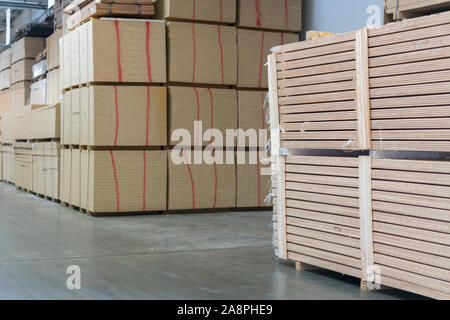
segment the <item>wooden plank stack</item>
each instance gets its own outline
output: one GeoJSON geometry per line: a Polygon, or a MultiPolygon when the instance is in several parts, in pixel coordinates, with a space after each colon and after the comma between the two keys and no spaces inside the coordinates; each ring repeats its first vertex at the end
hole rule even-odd
{"type": "Polygon", "coordinates": [[[439,12],[450,10],[450,1],[446,0],[385,0],[385,13],[390,19],[395,21],[405,19],[416,17],[439,12]]]}
{"type": "Polygon", "coordinates": [[[446,62],[450,55],[448,43],[450,19],[450,12],[387,25],[378,28],[318,39],[274,48],[269,60],[269,79],[272,146],[272,167],[275,181],[276,207],[275,241],[278,257],[333,270],[361,278],[361,288],[371,290],[373,282],[438,299],[450,299],[450,280],[448,271],[450,266],[450,222],[448,189],[450,184],[450,164],[444,155],[435,152],[448,152],[450,144],[448,93],[450,88],[446,62]],[[339,242],[337,237],[317,238],[317,232],[323,234],[345,230],[353,226],[355,240],[347,234],[345,240],[353,244],[352,250],[339,242]],[[295,150],[295,154],[302,154],[308,148],[308,156],[281,156],[282,148],[285,154],[295,150]],[[308,220],[309,226],[296,226],[299,218],[308,220]],[[354,155],[342,153],[349,150],[360,151],[354,155]],[[329,155],[339,153],[340,157],[324,157],[328,151],[329,155]],[[353,221],[346,215],[353,210],[353,221]],[[364,152],[371,155],[353,158],[364,152]],[[308,74],[311,68],[316,68],[315,74],[308,74]],[[336,226],[331,230],[329,225],[336,222],[336,226]],[[317,67],[325,70],[317,74],[317,67]],[[316,224],[323,218],[326,223],[316,224]],[[390,151],[402,151],[399,155],[390,151]],[[336,66],[349,65],[343,69],[336,66]]]}

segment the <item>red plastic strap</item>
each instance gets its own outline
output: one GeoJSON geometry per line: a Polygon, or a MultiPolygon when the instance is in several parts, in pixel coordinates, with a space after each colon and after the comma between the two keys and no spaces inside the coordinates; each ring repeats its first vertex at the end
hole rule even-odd
{"type": "Polygon", "coordinates": [[[116,208],[117,212],[120,212],[120,205],[119,192],[119,188],[117,172],[114,156],[112,150],[109,151],[111,157],[112,165],[113,169],[114,179],[116,191],[116,208]]]}
{"type": "Polygon", "coordinates": [[[265,33],[263,30],[262,35],[260,53],[260,62],[259,73],[258,88],[261,88],[262,82],[263,63],[264,61],[263,57],[264,55],[264,47],[265,33]]]}
{"type": "Polygon", "coordinates": [[[146,210],[146,152],[147,151],[143,150],[143,164],[144,162],[143,169],[143,206],[142,211],[145,212],[146,210]]]}
{"type": "Polygon", "coordinates": [[[147,63],[148,81],[151,82],[152,82],[151,62],[150,59],[150,28],[151,30],[150,22],[147,21],[146,24],[146,53],[147,63]]]}
{"type": "MultiPolygon", "coordinates": [[[[265,112],[264,107],[265,93],[263,90],[261,93],[261,104],[262,120],[262,129],[265,129],[265,112]]],[[[264,132],[263,141],[265,141],[265,131],[262,132],[264,132]]]]}
{"type": "Polygon", "coordinates": [[[261,15],[260,6],[260,2],[259,0],[255,0],[256,13],[257,17],[256,25],[259,27],[261,26],[261,15]]]}
{"type": "Polygon", "coordinates": [[[119,116],[118,97],[118,89],[116,85],[114,85],[115,104],[115,133],[114,146],[117,146],[117,143],[119,131],[119,116]]]}
{"type": "MultiPolygon", "coordinates": [[[[214,193],[214,197],[213,208],[216,208],[217,196],[218,177],[217,172],[217,168],[215,159],[213,159],[214,171],[215,186],[214,193]]],[[[214,128],[214,103],[213,98],[212,91],[209,87],[207,90],[208,90],[210,98],[211,116],[211,129],[214,128]]],[[[211,144],[212,142],[212,136],[210,142],[211,144]]],[[[215,155],[215,151],[213,154],[213,158],[215,155]]]]}
{"type": "Polygon", "coordinates": [[[118,75],[118,81],[121,82],[122,82],[122,73],[121,58],[120,39],[119,26],[119,22],[118,20],[114,20],[116,35],[116,53],[117,57],[118,75]]]}
{"type": "Polygon", "coordinates": [[[222,26],[218,25],[218,39],[220,52],[221,70],[221,81],[223,85],[224,83],[224,63],[223,48],[221,32],[221,27],[222,26]]]}
{"type": "Polygon", "coordinates": [[[289,26],[288,13],[288,0],[286,0],[284,1],[285,17],[285,26],[286,30],[289,30],[289,26]]]}
{"type": "Polygon", "coordinates": [[[185,161],[185,162],[187,165],[188,171],[190,178],[191,183],[192,197],[192,208],[195,209],[195,189],[193,177],[191,169],[191,167],[187,158],[187,155],[186,150],[183,150],[185,161]]]}
{"type": "Polygon", "coordinates": [[[259,150],[257,152],[257,181],[258,203],[258,207],[262,206],[261,205],[261,178],[260,176],[261,172],[260,167],[259,150]]]}

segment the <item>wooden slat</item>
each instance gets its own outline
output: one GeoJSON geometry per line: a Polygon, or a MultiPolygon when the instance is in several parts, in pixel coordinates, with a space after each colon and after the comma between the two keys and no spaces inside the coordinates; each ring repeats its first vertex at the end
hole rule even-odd
{"type": "Polygon", "coordinates": [[[392,86],[407,85],[420,84],[440,82],[446,81],[450,81],[450,70],[442,70],[444,71],[426,72],[415,74],[402,75],[382,77],[374,78],[370,79],[370,87],[372,88],[387,87],[392,86]]]}
{"type": "Polygon", "coordinates": [[[299,131],[303,132],[308,131],[321,131],[328,130],[326,131],[339,130],[357,130],[357,125],[356,121],[331,121],[329,122],[319,122],[297,123],[281,123],[284,130],[287,131],[299,131]]]}
{"type": "MultiPolygon", "coordinates": [[[[417,183],[407,183],[395,181],[375,180],[375,178],[372,182],[372,186],[373,190],[390,191],[395,192],[416,194],[420,195],[437,197],[450,198],[450,187],[446,186],[425,184],[417,183]]],[[[450,212],[448,215],[450,216],[450,212]]]]}
{"type": "Polygon", "coordinates": [[[317,202],[330,204],[342,206],[358,208],[359,202],[358,198],[345,197],[341,196],[327,195],[298,191],[286,190],[286,197],[289,199],[305,201],[317,202]]]}
{"type": "Polygon", "coordinates": [[[441,141],[382,141],[378,141],[372,140],[372,150],[382,150],[405,151],[419,151],[442,152],[450,152],[450,143],[441,141]]]}
{"type": "Polygon", "coordinates": [[[343,71],[341,72],[329,73],[318,75],[307,76],[301,77],[296,78],[284,79],[278,81],[278,87],[282,88],[305,85],[309,85],[325,83],[336,83],[336,82],[352,80],[355,78],[355,71],[343,71]]]}
{"type": "Polygon", "coordinates": [[[450,58],[441,59],[425,61],[392,65],[381,67],[373,67],[369,69],[369,75],[371,79],[375,77],[392,76],[399,75],[412,74],[422,72],[431,72],[435,71],[448,70],[450,65],[450,58]]]}
{"type": "Polygon", "coordinates": [[[349,167],[358,168],[358,157],[343,157],[321,156],[296,156],[292,155],[286,157],[286,164],[295,164],[302,165],[300,164],[309,165],[325,166],[344,167],[349,167]]]}
{"type": "Polygon", "coordinates": [[[319,93],[336,92],[341,91],[354,90],[356,86],[355,81],[342,81],[334,83],[318,84],[313,84],[305,86],[301,86],[284,88],[280,88],[278,91],[279,97],[310,94],[319,93]]]}
{"type": "Polygon", "coordinates": [[[296,244],[288,243],[288,251],[315,257],[321,259],[330,261],[349,266],[356,268],[360,268],[360,263],[359,259],[348,256],[347,255],[339,254],[323,250],[316,249],[305,246],[297,245],[296,244]]]}
{"type": "Polygon", "coordinates": [[[373,193],[373,200],[376,200],[389,202],[396,203],[411,204],[419,206],[450,210],[450,198],[440,198],[408,194],[400,193],[396,193],[374,190],[373,193]]]}
{"type": "Polygon", "coordinates": [[[319,112],[328,111],[326,112],[335,111],[343,111],[356,110],[356,105],[352,102],[344,101],[342,102],[329,102],[313,104],[304,104],[284,106],[280,106],[280,114],[302,113],[315,112],[319,112]]]}
{"type": "Polygon", "coordinates": [[[352,91],[347,91],[327,93],[311,94],[302,95],[289,97],[279,97],[279,104],[282,105],[292,104],[311,103],[315,103],[333,101],[355,100],[355,90],[352,91]]]}
{"type": "Polygon", "coordinates": [[[314,166],[299,164],[286,164],[286,172],[295,173],[305,173],[310,174],[327,175],[334,176],[349,177],[353,177],[358,178],[358,169],[356,168],[341,167],[325,166],[314,166]]]}
{"type": "Polygon", "coordinates": [[[374,243],[374,252],[381,254],[411,261],[423,264],[445,269],[450,270],[450,259],[443,257],[435,255],[424,253],[418,251],[405,249],[387,245],[378,243],[374,243]]]}
{"type": "Polygon", "coordinates": [[[338,254],[343,254],[355,258],[360,259],[361,255],[361,250],[350,247],[334,243],[324,241],[305,237],[300,236],[288,235],[287,240],[288,238],[288,247],[289,249],[289,244],[305,246],[326,251],[338,254]]]}
{"type": "Polygon", "coordinates": [[[399,108],[410,107],[441,106],[445,106],[449,105],[450,98],[450,94],[440,94],[442,95],[425,96],[405,97],[374,99],[371,102],[371,108],[372,110],[380,108],[399,108]]]}
{"type": "Polygon", "coordinates": [[[450,223],[450,215],[449,211],[440,209],[431,208],[427,208],[406,204],[392,203],[381,201],[377,201],[372,201],[373,210],[381,212],[385,212],[403,215],[413,216],[423,218],[445,221],[450,223]]]}
{"type": "Polygon", "coordinates": [[[450,128],[450,118],[430,118],[428,119],[405,119],[397,120],[399,119],[387,120],[375,120],[371,121],[372,130],[377,130],[400,129],[446,129],[450,128]]]}
{"type": "Polygon", "coordinates": [[[443,117],[450,117],[450,104],[449,106],[435,107],[420,107],[404,109],[405,108],[395,109],[377,109],[371,111],[371,119],[385,119],[420,118],[443,117]]]}
{"type": "Polygon", "coordinates": [[[351,71],[355,71],[355,64],[352,60],[348,62],[345,62],[332,64],[328,65],[318,66],[304,68],[284,71],[278,71],[277,76],[279,80],[290,78],[294,78],[310,76],[340,72],[351,71]]]}
{"type": "Polygon", "coordinates": [[[292,149],[310,149],[314,150],[327,149],[333,149],[354,150],[358,150],[358,145],[357,141],[349,140],[351,141],[292,141],[281,141],[281,148],[292,149]]]}
{"type": "Polygon", "coordinates": [[[306,237],[320,240],[328,242],[340,244],[345,246],[352,247],[358,249],[360,248],[360,243],[359,239],[329,233],[310,229],[302,228],[294,226],[288,226],[287,229],[288,236],[287,234],[288,241],[295,242],[295,238],[291,238],[291,236],[300,235],[306,237]]]}
{"type": "Polygon", "coordinates": [[[334,224],[323,222],[293,218],[287,217],[287,225],[310,229],[317,230],[317,231],[326,232],[352,238],[359,239],[360,235],[359,232],[359,228],[354,228],[342,226],[338,226],[334,224]]]}
{"type": "Polygon", "coordinates": [[[290,182],[286,182],[286,190],[298,191],[307,192],[319,193],[338,196],[345,197],[349,197],[358,198],[359,196],[358,189],[339,186],[339,187],[332,186],[328,186],[324,187],[323,185],[317,185],[308,183],[290,182]]]}
{"type": "Polygon", "coordinates": [[[410,292],[435,299],[446,300],[450,299],[450,295],[437,290],[430,289],[426,287],[412,283],[408,282],[409,281],[395,279],[384,275],[381,280],[381,284],[387,286],[410,292]]]}
{"type": "MultiPolygon", "coordinates": [[[[376,169],[408,171],[418,171],[427,173],[439,173],[450,174],[450,161],[426,160],[420,160],[386,159],[372,159],[372,167],[376,169]]],[[[429,180],[437,178],[437,176],[430,176],[429,180]]],[[[432,181],[420,180],[425,182],[423,183],[432,183],[432,181]]],[[[450,177],[447,181],[450,183],[450,177]]]]}
{"type": "Polygon", "coordinates": [[[322,132],[289,132],[280,134],[281,140],[286,141],[290,140],[294,141],[299,140],[321,140],[319,139],[328,140],[350,140],[348,139],[357,140],[357,133],[353,131],[327,131],[326,133],[322,132]]]}
{"type": "Polygon", "coordinates": [[[420,218],[402,215],[398,215],[394,214],[381,212],[374,210],[373,213],[373,220],[386,223],[390,223],[404,226],[408,227],[421,229],[445,233],[450,233],[450,223],[442,221],[420,218]]]}
{"type": "Polygon", "coordinates": [[[447,234],[413,228],[391,224],[374,221],[373,225],[374,227],[374,232],[384,233],[393,235],[403,237],[430,242],[438,244],[442,244],[448,246],[450,245],[450,236],[447,234]]]}
{"type": "Polygon", "coordinates": [[[386,97],[407,96],[411,96],[429,94],[437,94],[446,93],[450,91],[450,83],[444,82],[440,83],[423,84],[413,85],[401,86],[370,89],[370,95],[371,99],[382,98],[386,97]]]}
{"type": "Polygon", "coordinates": [[[412,250],[432,255],[441,256],[441,257],[450,258],[450,247],[444,245],[432,243],[426,241],[416,240],[401,236],[390,235],[377,232],[373,233],[375,247],[377,242],[383,244],[390,246],[412,250]]]}
{"type": "Polygon", "coordinates": [[[293,252],[288,252],[288,258],[296,261],[301,262],[322,268],[334,271],[342,274],[349,275],[355,277],[360,277],[360,269],[351,267],[330,261],[325,260],[293,252]]]}
{"type": "Polygon", "coordinates": [[[318,212],[327,213],[331,215],[335,215],[348,217],[355,218],[359,218],[359,212],[356,208],[345,207],[336,205],[321,203],[305,201],[289,199],[287,199],[287,208],[293,209],[288,212],[295,212],[300,211],[295,209],[313,211],[318,212]]]}
{"type": "MultiPolygon", "coordinates": [[[[374,131],[372,137],[373,141],[394,140],[441,140],[446,141],[450,140],[450,130],[440,130],[436,129],[430,130],[422,129],[424,130],[384,130],[374,131]]],[[[433,141],[428,143],[433,144],[433,141]]]]}
{"type": "Polygon", "coordinates": [[[353,120],[357,119],[357,111],[340,111],[338,112],[322,112],[312,113],[290,114],[281,114],[280,119],[283,123],[296,122],[319,121],[324,121],[347,120],[353,120]]]}
{"type": "Polygon", "coordinates": [[[351,187],[358,187],[358,180],[353,178],[338,177],[334,177],[331,179],[327,176],[317,176],[305,174],[291,174],[287,173],[286,176],[286,181],[295,181],[308,183],[312,183],[326,185],[340,186],[351,187]]]}
{"type": "Polygon", "coordinates": [[[341,62],[350,61],[354,61],[355,57],[353,50],[345,52],[337,52],[342,50],[342,47],[335,46],[337,51],[324,55],[317,56],[313,56],[309,58],[302,58],[288,61],[284,62],[282,61],[277,63],[277,70],[284,71],[288,70],[314,66],[341,62]]]}

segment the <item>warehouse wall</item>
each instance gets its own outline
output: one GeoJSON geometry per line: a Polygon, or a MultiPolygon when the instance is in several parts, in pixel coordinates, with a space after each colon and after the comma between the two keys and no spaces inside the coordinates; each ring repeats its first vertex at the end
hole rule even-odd
{"type": "Polygon", "coordinates": [[[379,7],[382,20],[383,15],[384,0],[303,0],[303,25],[301,37],[305,40],[305,32],[309,30],[313,30],[339,33],[343,33],[356,30],[366,26],[368,18],[372,15],[367,13],[368,7],[374,5],[379,7]]]}

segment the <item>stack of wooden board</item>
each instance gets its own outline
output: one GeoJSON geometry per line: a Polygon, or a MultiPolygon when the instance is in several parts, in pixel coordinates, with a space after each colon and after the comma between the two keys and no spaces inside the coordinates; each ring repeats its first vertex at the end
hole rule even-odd
{"type": "Polygon", "coordinates": [[[427,14],[440,12],[450,10],[450,1],[446,0],[385,0],[385,13],[394,20],[400,20],[402,19],[420,16],[427,14]]]}
{"type": "Polygon", "coordinates": [[[64,13],[68,15],[66,22],[66,27],[70,30],[75,28],[92,17],[126,17],[147,18],[152,17],[155,13],[155,9],[153,4],[154,0],[82,0],[80,1],[75,1],[68,5],[64,9],[64,13]]]}

